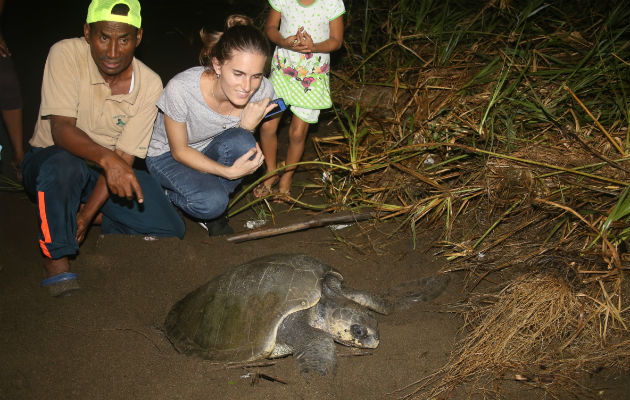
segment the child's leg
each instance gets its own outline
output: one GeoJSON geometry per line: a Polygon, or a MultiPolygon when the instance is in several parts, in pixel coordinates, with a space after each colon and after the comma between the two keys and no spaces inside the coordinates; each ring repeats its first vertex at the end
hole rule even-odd
{"type": "MultiPolygon", "coordinates": [[[[265,159],[266,173],[275,170],[277,165],[277,131],[283,112],[278,116],[264,122],[260,127],[260,143],[265,159]]],[[[270,188],[278,179],[277,175],[275,175],[270,177],[263,182],[264,185],[270,188]]]]}
{"type": "MultiPolygon", "coordinates": [[[[309,123],[303,120],[296,115],[293,115],[289,130],[289,143],[286,160],[286,164],[288,165],[296,163],[300,161],[304,151],[305,142],[309,126],[309,123]]],[[[291,167],[284,170],[279,182],[279,191],[282,193],[289,193],[293,177],[296,167],[291,167]]]]}

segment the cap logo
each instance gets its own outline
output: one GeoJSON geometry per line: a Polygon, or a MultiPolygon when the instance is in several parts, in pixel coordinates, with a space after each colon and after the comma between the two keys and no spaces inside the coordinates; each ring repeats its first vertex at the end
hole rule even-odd
{"type": "Polygon", "coordinates": [[[141,28],[141,8],[138,0],[92,0],[89,6],[86,21],[89,24],[102,21],[117,22],[125,23],[133,26],[139,29],[141,28]],[[118,5],[125,5],[128,9],[127,15],[120,15],[111,11],[118,5]]]}

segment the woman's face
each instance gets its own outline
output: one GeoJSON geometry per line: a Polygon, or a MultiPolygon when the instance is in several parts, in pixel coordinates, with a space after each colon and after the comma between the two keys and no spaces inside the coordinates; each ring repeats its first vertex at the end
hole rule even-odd
{"type": "Polygon", "coordinates": [[[238,107],[242,107],[246,105],[259,87],[263,78],[263,72],[266,61],[266,56],[256,53],[241,51],[235,51],[231,58],[220,64],[217,59],[213,59],[213,67],[215,72],[220,74],[220,78],[217,82],[217,89],[216,97],[221,100],[222,94],[233,104],[238,107]]]}

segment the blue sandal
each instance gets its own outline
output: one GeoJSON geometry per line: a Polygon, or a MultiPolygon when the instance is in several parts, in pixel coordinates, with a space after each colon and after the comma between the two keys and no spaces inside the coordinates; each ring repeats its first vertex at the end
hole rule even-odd
{"type": "Polygon", "coordinates": [[[41,287],[47,287],[51,296],[56,297],[68,296],[73,292],[79,289],[80,287],[77,280],[77,275],[74,273],[68,272],[64,272],[45,279],[41,283],[41,287]]]}

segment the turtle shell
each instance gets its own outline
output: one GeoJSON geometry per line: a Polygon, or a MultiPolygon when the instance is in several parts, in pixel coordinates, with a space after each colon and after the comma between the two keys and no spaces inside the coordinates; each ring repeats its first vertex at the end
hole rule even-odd
{"type": "Polygon", "coordinates": [[[165,331],[170,341],[178,351],[187,354],[194,354],[213,361],[250,361],[268,357],[274,349],[278,327],[287,315],[314,306],[321,298],[323,277],[331,273],[342,279],[341,275],[331,267],[309,256],[280,254],[255,259],[216,277],[186,296],[174,305],[165,320],[165,331]]]}

